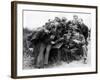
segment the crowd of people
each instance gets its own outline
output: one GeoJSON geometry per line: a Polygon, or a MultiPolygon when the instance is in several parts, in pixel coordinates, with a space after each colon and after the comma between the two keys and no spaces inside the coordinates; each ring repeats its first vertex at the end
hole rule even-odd
{"type": "Polygon", "coordinates": [[[87,49],[88,44],[88,40],[87,39],[89,36],[89,30],[87,26],[88,25],[84,25],[86,24],[84,23],[82,18],[78,18],[77,14],[76,16],[75,14],[73,17],[73,20],[67,20],[67,18],[66,17],[58,18],[60,17],[55,17],[54,20],[49,19],[43,26],[39,28],[32,32],[33,33],[29,35],[27,39],[30,43],[31,41],[29,48],[33,48],[34,60],[34,64],[36,68],[42,68],[47,67],[50,63],[51,61],[51,63],[55,62],[58,63],[62,61],[64,61],[69,64],[71,62],[74,60],[83,60],[83,63],[87,63],[87,55],[88,47],[87,49]]]}

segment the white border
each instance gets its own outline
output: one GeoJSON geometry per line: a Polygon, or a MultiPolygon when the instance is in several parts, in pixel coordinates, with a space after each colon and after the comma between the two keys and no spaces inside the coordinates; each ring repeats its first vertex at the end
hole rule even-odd
{"type": "Polygon", "coordinates": [[[96,37],[96,33],[95,35],[96,31],[95,33],[96,29],[96,21],[95,23],[96,19],[96,10],[94,9],[84,8],[80,8],[66,7],[50,6],[34,5],[30,5],[26,4],[22,5],[24,4],[17,4],[17,76],[28,76],[37,75],[52,74],[56,74],[67,73],[71,73],[86,72],[92,72],[96,70],[96,65],[95,67],[96,63],[95,64],[96,60],[95,62],[96,58],[95,60],[96,56],[96,53],[95,55],[96,51],[96,48],[93,46],[96,45],[96,39],[95,41],[96,37]],[[54,11],[52,10],[57,11],[65,11],[76,12],[76,11],[80,12],[84,12],[91,13],[92,22],[91,27],[91,34],[92,36],[91,43],[92,41],[91,46],[91,53],[92,51],[91,56],[91,60],[92,58],[91,62],[91,66],[85,67],[72,68],[62,69],[64,68],[60,69],[35,69],[31,70],[33,69],[27,70],[23,70],[22,65],[23,67],[22,62],[23,58],[22,60],[23,51],[23,47],[22,43],[23,41],[22,37],[23,39],[22,30],[23,32],[22,27],[23,27],[22,24],[22,10],[24,9],[28,9],[35,10],[39,9],[40,10],[47,10],[54,11]]]}

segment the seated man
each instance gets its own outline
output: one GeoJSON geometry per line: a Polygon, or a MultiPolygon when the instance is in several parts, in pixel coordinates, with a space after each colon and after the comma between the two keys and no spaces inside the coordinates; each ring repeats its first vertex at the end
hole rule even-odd
{"type": "Polygon", "coordinates": [[[69,47],[71,35],[71,32],[69,30],[68,33],[64,34],[63,44],[61,50],[62,48],[62,59],[63,61],[67,61],[68,64],[71,60],[72,61],[71,53],[69,47]]]}
{"type": "MultiPolygon", "coordinates": [[[[81,34],[76,30],[73,31],[72,41],[76,43],[76,48],[82,48],[83,52],[83,54],[81,54],[83,57],[84,63],[86,63],[87,52],[87,48],[84,36],[81,34]]],[[[71,52],[72,50],[72,54],[74,50],[72,48],[71,52]]],[[[74,54],[73,53],[73,55],[74,55],[74,54]]]]}
{"type": "Polygon", "coordinates": [[[57,40],[55,41],[55,45],[52,47],[58,49],[58,61],[63,60],[63,61],[67,61],[69,63],[70,56],[69,51],[69,45],[71,34],[69,30],[68,33],[65,34],[57,40]]]}

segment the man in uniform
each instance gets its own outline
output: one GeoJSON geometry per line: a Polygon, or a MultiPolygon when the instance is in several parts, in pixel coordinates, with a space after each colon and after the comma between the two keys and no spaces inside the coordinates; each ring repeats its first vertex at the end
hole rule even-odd
{"type": "Polygon", "coordinates": [[[84,35],[85,39],[86,41],[88,37],[88,31],[89,31],[88,27],[84,24],[83,19],[80,18],[78,21],[80,28],[82,34],[84,35]]]}
{"type": "Polygon", "coordinates": [[[71,34],[69,30],[68,33],[66,33],[61,37],[57,40],[55,42],[56,45],[53,47],[56,47],[58,49],[58,53],[57,58],[58,56],[58,61],[63,60],[63,61],[67,61],[69,63],[70,56],[69,49],[69,45],[71,34]]]}
{"type": "Polygon", "coordinates": [[[34,47],[35,61],[34,63],[36,68],[42,68],[44,65],[43,66],[44,62],[44,51],[46,46],[45,41],[45,36],[46,38],[49,32],[50,31],[46,30],[43,26],[41,29],[40,27],[32,37],[31,40],[32,44],[33,42],[34,47]]]}
{"type": "Polygon", "coordinates": [[[46,37],[48,39],[45,40],[46,46],[46,51],[44,57],[44,66],[47,66],[49,61],[49,57],[50,51],[52,47],[52,46],[54,43],[55,38],[56,34],[56,28],[54,24],[52,24],[51,27],[50,32],[49,30],[48,38],[46,37]]]}
{"type": "Polygon", "coordinates": [[[68,33],[64,34],[63,38],[63,42],[62,40],[63,44],[61,50],[62,50],[62,54],[60,55],[62,55],[62,59],[63,61],[67,61],[68,64],[71,60],[71,53],[69,47],[70,41],[72,34],[70,30],[69,29],[68,33]]]}
{"type": "Polygon", "coordinates": [[[78,16],[76,15],[73,16],[72,24],[76,24],[77,26],[78,22],[78,16]]]}
{"type": "Polygon", "coordinates": [[[63,17],[62,16],[61,22],[62,28],[62,32],[63,34],[67,32],[69,27],[68,25],[67,18],[63,17]]]}
{"type": "MultiPolygon", "coordinates": [[[[83,54],[79,54],[83,56],[83,62],[86,63],[87,55],[87,48],[85,43],[85,39],[83,35],[79,33],[79,30],[74,30],[76,31],[73,31],[72,41],[76,43],[75,49],[76,48],[82,48],[83,54]]],[[[75,52],[74,48],[72,49],[71,50],[71,51],[74,56],[74,50],[75,52]]]]}

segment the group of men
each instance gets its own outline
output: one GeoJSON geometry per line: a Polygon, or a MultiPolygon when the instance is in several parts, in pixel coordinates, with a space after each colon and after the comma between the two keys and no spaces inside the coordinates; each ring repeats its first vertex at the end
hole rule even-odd
{"type": "Polygon", "coordinates": [[[56,55],[57,59],[57,62],[63,61],[67,61],[65,62],[69,63],[73,60],[76,60],[83,59],[83,62],[86,63],[87,57],[87,52],[88,48],[87,50],[88,40],[87,42],[88,34],[89,30],[87,26],[84,24],[83,19],[79,19],[77,15],[74,15],[73,18],[73,20],[67,20],[67,18],[63,17],[61,18],[57,17],[56,16],[54,20],[50,20],[49,18],[48,22],[44,23],[46,24],[42,26],[43,27],[37,29],[37,30],[32,33],[31,38],[29,35],[32,46],[33,44],[32,48],[33,46],[33,51],[35,59],[34,60],[34,64],[36,68],[42,68],[48,66],[49,64],[50,57],[54,57],[49,55],[52,54],[50,55],[54,54],[58,54],[56,55]],[[52,50],[56,50],[56,53],[53,53],[52,50]]]}

